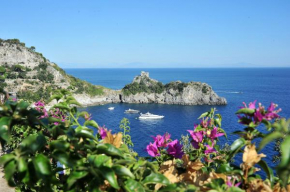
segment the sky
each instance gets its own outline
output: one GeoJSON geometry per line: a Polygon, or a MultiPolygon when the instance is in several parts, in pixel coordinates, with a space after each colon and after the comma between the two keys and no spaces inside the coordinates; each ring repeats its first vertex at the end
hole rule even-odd
{"type": "Polygon", "coordinates": [[[213,67],[217,68],[224,67],[290,67],[290,0],[275,1],[271,0],[241,0],[237,1],[209,0],[80,0],[0,0],[0,38],[5,39],[16,38],[30,46],[35,46],[37,51],[42,53],[47,58],[65,68],[150,68],[213,67]]]}

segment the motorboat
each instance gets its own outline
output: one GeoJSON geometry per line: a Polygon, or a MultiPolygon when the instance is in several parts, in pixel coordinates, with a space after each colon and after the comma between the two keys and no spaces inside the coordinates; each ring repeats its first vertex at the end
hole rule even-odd
{"type": "Polygon", "coordinates": [[[139,117],[139,119],[160,119],[164,118],[164,116],[152,114],[148,112],[144,114],[141,113],[139,117]]]}
{"type": "Polygon", "coordinates": [[[114,107],[110,107],[107,109],[111,110],[114,110],[114,107]]]}
{"type": "Polygon", "coordinates": [[[125,113],[139,113],[139,110],[130,109],[130,108],[127,110],[125,110],[125,113]]]}

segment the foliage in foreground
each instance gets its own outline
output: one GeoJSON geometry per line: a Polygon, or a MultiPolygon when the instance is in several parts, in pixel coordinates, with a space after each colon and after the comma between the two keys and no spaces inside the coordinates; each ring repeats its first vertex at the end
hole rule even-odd
{"type": "Polygon", "coordinates": [[[153,137],[154,142],[149,144],[146,148],[152,159],[139,157],[130,147],[134,146],[131,140],[129,123],[126,119],[122,120],[120,127],[122,132],[114,134],[105,127],[99,127],[97,123],[90,119],[90,115],[86,112],[78,112],[76,107],[78,103],[69,92],[62,90],[51,98],[58,101],[56,105],[49,110],[45,109],[45,103],[37,102],[32,109],[27,102],[21,102],[8,101],[0,107],[0,137],[1,145],[9,152],[0,158],[0,163],[4,166],[5,177],[10,186],[15,186],[18,191],[152,191],[247,191],[286,191],[289,183],[290,167],[290,154],[289,150],[290,140],[289,124],[290,120],[280,119],[276,107],[273,103],[266,109],[261,105],[255,107],[255,102],[238,110],[239,122],[245,126],[244,131],[234,132],[240,136],[228,149],[219,146],[217,142],[219,138],[227,136],[221,125],[222,118],[214,109],[201,115],[199,124],[194,126],[194,130],[188,130],[191,140],[186,143],[184,138],[182,144],[176,139],[172,139],[169,133],[153,137]],[[281,146],[281,162],[276,168],[277,175],[273,175],[273,171],[262,158],[266,156],[257,152],[276,139],[282,139],[281,146]],[[242,153],[242,163],[240,167],[231,163],[237,153],[242,153]],[[257,138],[262,138],[257,150],[253,140],[257,138]],[[260,174],[263,170],[268,177],[262,181],[260,174]],[[267,128],[266,132],[261,130],[262,125],[267,128]],[[95,128],[97,135],[92,134],[95,128]],[[257,169],[256,165],[260,166],[262,170],[257,169]]]}

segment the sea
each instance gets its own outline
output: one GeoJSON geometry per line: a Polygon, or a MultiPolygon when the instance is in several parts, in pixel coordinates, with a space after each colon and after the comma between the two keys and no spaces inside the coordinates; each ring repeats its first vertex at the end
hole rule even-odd
{"type": "MultiPolygon", "coordinates": [[[[290,68],[198,68],[142,69],[76,69],[68,68],[64,70],[69,74],[96,85],[101,85],[113,89],[121,89],[127,84],[131,83],[135,76],[140,75],[141,71],[149,72],[150,77],[163,83],[167,83],[179,80],[185,82],[193,81],[198,82],[203,82],[209,84],[218,95],[226,98],[228,104],[221,106],[211,106],[207,105],[197,106],[178,105],[156,104],[110,104],[80,108],[80,110],[86,110],[92,115],[92,119],[96,121],[101,126],[105,126],[114,133],[121,131],[119,125],[122,118],[128,118],[130,122],[130,134],[134,145],[133,149],[141,156],[148,156],[146,150],[146,145],[153,141],[152,137],[158,134],[162,135],[167,132],[171,134],[172,139],[180,139],[182,135],[190,134],[186,130],[192,130],[194,125],[200,122],[198,118],[201,114],[214,108],[222,115],[222,128],[227,132],[227,139],[224,138],[219,141],[219,145],[231,144],[239,136],[232,134],[235,131],[242,130],[243,126],[238,123],[238,119],[235,113],[244,102],[248,103],[257,100],[257,103],[261,103],[267,108],[271,102],[276,103],[282,110],[279,115],[290,119],[290,68]],[[127,114],[123,112],[128,108],[140,110],[143,113],[149,112],[151,113],[165,116],[165,118],[160,120],[138,120],[138,114],[127,114]],[[108,110],[108,107],[115,107],[115,110],[108,110]]],[[[262,151],[267,155],[266,160],[273,168],[272,158],[275,153],[273,142],[262,151]]],[[[258,129],[265,133],[266,128],[261,125],[258,129]]]]}

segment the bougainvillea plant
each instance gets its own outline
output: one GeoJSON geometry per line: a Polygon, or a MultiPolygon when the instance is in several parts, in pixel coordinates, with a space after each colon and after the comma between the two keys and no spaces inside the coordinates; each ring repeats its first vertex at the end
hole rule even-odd
{"type": "Polygon", "coordinates": [[[114,133],[106,127],[99,127],[97,123],[91,119],[91,115],[84,111],[78,113],[77,102],[68,91],[62,90],[51,98],[58,101],[49,111],[43,102],[35,102],[35,108],[31,108],[29,103],[21,101],[8,101],[0,107],[0,139],[2,147],[10,148],[0,159],[0,163],[3,167],[8,184],[15,187],[19,191],[124,191],[132,192],[137,191],[187,191],[236,192],[268,191],[279,192],[290,191],[289,181],[290,171],[290,155],[289,151],[290,141],[290,121],[279,117],[280,109],[276,109],[278,105],[271,103],[267,109],[260,103],[256,108],[256,102],[245,105],[237,111],[239,122],[245,126],[244,130],[234,132],[241,137],[232,143],[230,147],[226,150],[219,146],[219,139],[227,135],[221,127],[221,115],[215,113],[215,108],[201,115],[199,124],[195,125],[192,130],[188,130],[191,149],[186,151],[182,143],[176,139],[172,139],[169,133],[154,136],[152,141],[146,148],[149,156],[153,157],[149,161],[128,149],[129,137],[123,138],[129,134],[128,121],[121,122],[123,133],[114,133]],[[265,146],[277,139],[281,140],[281,162],[275,167],[276,174],[263,159],[267,155],[260,152],[265,146]],[[239,153],[241,153],[240,165],[234,164],[232,160],[239,153]],[[252,141],[256,138],[261,138],[257,144],[252,141]],[[93,129],[97,129],[98,134],[94,135],[93,129]],[[262,179],[261,175],[266,175],[266,179],[262,179]],[[263,125],[267,128],[262,131],[263,125]],[[79,118],[83,119],[81,124],[79,118]]]}

